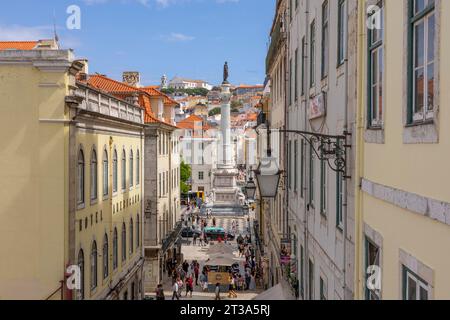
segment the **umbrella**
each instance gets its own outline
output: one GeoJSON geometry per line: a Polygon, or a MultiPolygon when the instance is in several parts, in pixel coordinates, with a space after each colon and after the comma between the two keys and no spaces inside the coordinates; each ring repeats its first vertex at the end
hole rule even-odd
{"type": "Polygon", "coordinates": [[[218,253],[225,254],[233,254],[235,250],[232,245],[227,244],[223,243],[218,243],[209,247],[208,252],[210,255],[218,253]]]}
{"type": "Polygon", "coordinates": [[[235,257],[218,254],[219,255],[213,255],[206,263],[206,265],[215,266],[231,266],[238,260],[234,258],[235,257]]]}

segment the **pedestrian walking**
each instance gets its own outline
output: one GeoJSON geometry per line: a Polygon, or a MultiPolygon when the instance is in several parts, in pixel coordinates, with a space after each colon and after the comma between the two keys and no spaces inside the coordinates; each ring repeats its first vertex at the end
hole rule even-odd
{"type": "Polygon", "coordinates": [[[165,300],[165,297],[163,288],[162,284],[158,284],[158,285],[155,291],[156,291],[156,300],[165,300]]]}
{"type": "Polygon", "coordinates": [[[190,297],[192,298],[193,288],[193,281],[192,276],[190,276],[186,279],[185,283],[186,287],[186,292],[185,296],[186,298],[189,293],[190,293],[190,297]]]}
{"type": "Polygon", "coordinates": [[[193,239],[193,245],[196,245],[197,237],[197,233],[194,232],[193,239]]]}
{"type": "Polygon", "coordinates": [[[199,270],[199,265],[197,262],[194,268],[195,284],[197,286],[198,286],[199,270]]]}
{"type": "Polygon", "coordinates": [[[230,282],[229,289],[228,298],[237,298],[237,295],[235,291],[236,290],[236,286],[235,279],[234,275],[230,275],[230,282]]]}
{"type": "Polygon", "coordinates": [[[220,283],[216,283],[215,292],[215,300],[221,300],[220,295],[220,283]]]}
{"type": "Polygon", "coordinates": [[[176,297],[177,300],[179,300],[179,290],[178,281],[176,281],[173,286],[172,288],[173,292],[172,299],[173,301],[176,297]]]}

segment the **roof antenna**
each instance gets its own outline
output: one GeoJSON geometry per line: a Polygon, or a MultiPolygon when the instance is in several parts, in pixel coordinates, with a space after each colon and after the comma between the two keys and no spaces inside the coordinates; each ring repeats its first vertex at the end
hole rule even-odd
{"type": "Polygon", "coordinates": [[[59,38],[57,34],[56,27],[56,20],[55,9],[53,9],[53,19],[54,35],[54,40],[58,45],[59,47],[59,38]]]}

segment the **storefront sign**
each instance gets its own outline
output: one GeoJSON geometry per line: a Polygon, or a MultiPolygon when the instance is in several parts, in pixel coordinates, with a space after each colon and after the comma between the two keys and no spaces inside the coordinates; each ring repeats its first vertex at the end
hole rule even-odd
{"type": "Polygon", "coordinates": [[[310,100],[309,109],[309,118],[310,120],[318,118],[324,116],[326,112],[325,107],[325,99],[324,94],[321,93],[316,96],[310,100]]]}
{"type": "Polygon", "coordinates": [[[280,257],[281,265],[289,265],[291,260],[291,243],[290,239],[282,239],[281,242],[281,248],[280,257]]]}

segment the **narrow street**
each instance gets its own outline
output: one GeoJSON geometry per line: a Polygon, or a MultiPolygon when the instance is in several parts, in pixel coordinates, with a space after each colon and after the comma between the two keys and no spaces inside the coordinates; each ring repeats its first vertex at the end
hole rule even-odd
{"type": "MultiPolygon", "coordinates": [[[[207,251],[218,242],[215,241],[201,245],[198,240],[195,245],[192,238],[182,238],[182,254],[184,259],[189,263],[196,260],[200,265],[200,270],[202,270],[210,256],[207,251]]],[[[240,235],[244,236],[249,234],[253,242],[253,232],[249,233],[249,230],[252,230],[252,216],[250,213],[250,226],[247,217],[249,216],[222,216],[216,217],[216,227],[222,227],[226,230],[231,231],[233,220],[236,222],[236,238],[240,235]]],[[[185,285],[179,300],[206,300],[215,298],[214,292],[207,292],[203,291],[199,282],[196,286],[194,280],[194,291],[191,298],[189,294],[186,296],[185,285]]],[[[251,300],[263,291],[258,286],[256,290],[236,290],[238,298],[228,298],[228,291],[221,293],[221,300],[251,300]]],[[[227,243],[231,243],[234,250],[233,253],[234,258],[239,265],[239,273],[244,277],[245,271],[244,267],[245,263],[245,257],[239,257],[238,245],[236,239],[232,241],[227,241],[227,243]]],[[[163,283],[164,289],[165,299],[168,300],[172,299],[172,279],[168,279],[163,283]]],[[[213,219],[206,219],[206,217],[201,217],[206,220],[208,226],[213,226],[213,219]]],[[[146,297],[155,298],[155,292],[147,292],[146,297]]],[[[194,214],[199,213],[198,209],[194,214]]]]}

